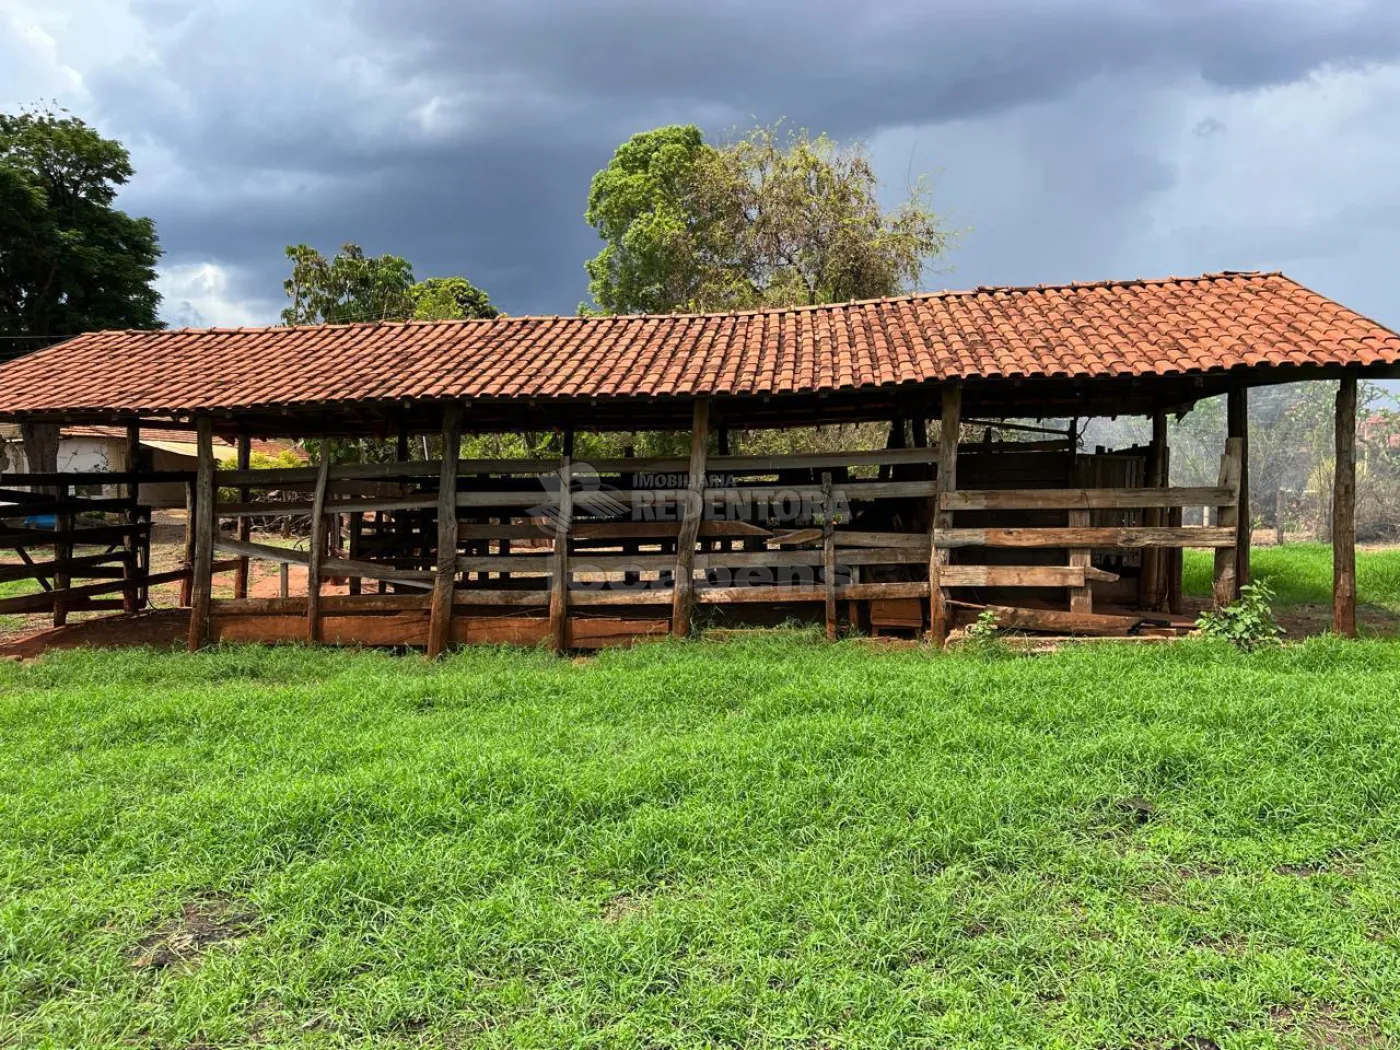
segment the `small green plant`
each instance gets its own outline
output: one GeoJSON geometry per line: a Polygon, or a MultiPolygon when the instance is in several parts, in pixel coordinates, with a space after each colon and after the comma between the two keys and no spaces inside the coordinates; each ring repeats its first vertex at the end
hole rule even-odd
{"type": "Polygon", "coordinates": [[[1279,644],[1283,630],[1275,618],[1272,609],[1274,594],[1269,585],[1261,580],[1241,587],[1240,598],[1224,608],[1207,610],[1197,621],[1197,626],[1205,636],[1227,640],[1244,652],[1279,644]]]}
{"type": "Polygon", "coordinates": [[[986,655],[996,655],[1001,653],[1004,649],[996,613],[990,609],[984,609],[973,623],[966,628],[966,636],[963,646],[965,651],[986,655]]]}

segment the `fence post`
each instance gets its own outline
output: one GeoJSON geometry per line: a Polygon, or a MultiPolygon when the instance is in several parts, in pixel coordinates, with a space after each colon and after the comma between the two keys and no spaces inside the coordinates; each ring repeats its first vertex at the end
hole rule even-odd
{"type": "Polygon", "coordinates": [[[1334,561],[1334,592],[1332,627],[1334,633],[1346,637],[1356,637],[1355,479],[1355,441],[1357,398],[1357,378],[1353,372],[1342,376],[1336,398],[1335,413],[1335,462],[1332,529],[1334,561]]]}
{"type": "Polygon", "coordinates": [[[197,651],[209,642],[215,512],[215,488],[211,417],[203,415],[196,420],[198,460],[194,498],[193,549],[191,580],[191,607],[188,642],[189,651],[197,651]]]}
{"type": "MultiPolygon", "coordinates": [[[[236,563],[233,587],[233,595],[235,599],[247,598],[250,569],[250,559],[245,556],[240,556],[236,563]]],[[[251,450],[251,440],[247,433],[239,433],[237,440],[237,470],[250,470],[251,450]]],[[[236,537],[241,542],[248,542],[251,537],[251,518],[242,514],[237,520],[236,537]]],[[[246,504],[250,499],[250,489],[246,486],[240,486],[238,490],[238,502],[246,504]]]]}
{"type": "Polygon", "coordinates": [[[443,408],[443,450],[438,498],[438,524],[436,570],[432,595],[427,654],[431,659],[440,655],[449,645],[455,595],[458,533],[457,512],[457,484],[461,429],[462,405],[452,401],[443,408]]]}
{"type": "Polygon", "coordinates": [[[945,493],[957,490],[956,472],[957,452],[961,419],[961,387],[954,385],[943,388],[942,398],[938,460],[934,500],[934,510],[930,524],[929,598],[930,606],[930,622],[929,641],[940,646],[947,640],[948,631],[947,610],[940,580],[941,570],[950,564],[950,554],[948,549],[937,544],[937,530],[944,528],[952,528],[953,514],[942,509],[942,498],[945,493]]]}
{"type": "Polygon", "coordinates": [[[709,432],[709,402],[707,398],[699,398],[694,402],[687,488],[677,543],[676,577],[674,583],[672,619],[672,633],[675,638],[686,638],[690,632],[693,595],[693,582],[695,551],[700,524],[704,514],[704,495],[706,476],[706,456],[709,432]]]}

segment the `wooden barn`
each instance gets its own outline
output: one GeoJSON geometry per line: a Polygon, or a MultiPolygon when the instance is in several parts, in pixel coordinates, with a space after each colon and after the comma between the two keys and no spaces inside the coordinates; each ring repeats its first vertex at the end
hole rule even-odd
{"type": "Polygon", "coordinates": [[[841,630],[905,632],[941,641],[952,627],[993,606],[1007,627],[1071,634],[1169,633],[1181,629],[1181,549],[1215,549],[1215,601],[1228,603],[1249,575],[1248,392],[1259,385],[1338,379],[1335,502],[1337,631],[1354,632],[1354,440],[1357,378],[1400,376],[1400,336],[1279,274],[1229,273],[1198,277],[949,292],[867,302],[717,315],[554,317],[310,327],[100,332],[81,336],[0,367],[0,420],[21,424],[33,464],[58,427],[80,425],[196,429],[198,470],[172,475],[35,472],[2,476],[0,545],[22,553],[23,563],[0,566],[0,578],[40,579],[43,591],[0,601],[0,611],[140,610],[153,579],[144,550],[150,516],[136,495],[144,483],[188,484],[193,538],[188,560],[189,646],[244,640],[421,646],[434,654],[455,643],[510,642],[585,649],[660,634],[688,635],[695,623],[771,623],[799,617],[841,630]],[[1230,406],[1217,483],[1206,488],[1173,486],[1166,419],[1222,394],[1230,406]],[[381,438],[393,452],[381,462],[251,471],[246,454],[253,439],[381,438]],[[882,424],[882,447],[774,455],[744,451],[739,433],[859,422],[882,424]],[[689,454],[665,458],[575,456],[575,434],[655,432],[685,434],[689,454]],[[562,434],[562,456],[546,459],[463,459],[463,434],[545,432],[562,434]],[[312,523],[307,551],[251,540],[248,524],[271,490],[312,523]],[[1084,421],[1127,414],[1150,418],[1152,439],[1140,448],[1080,449],[1084,421]],[[310,582],[305,595],[247,598],[249,559],[305,563],[310,582]],[[244,462],[227,468],[213,454],[215,438],[235,442],[244,462]],[[124,484],[126,495],[83,500],[77,493],[93,483],[124,484]],[[348,523],[348,550],[330,550],[327,522],[348,523]],[[213,597],[215,570],[234,574],[233,598],[213,597]],[[1183,526],[1183,510],[1209,507],[1208,524],[1183,526]],[[40,510],[58,520],[56,532],[25,525],[40,510]],[[322,594],[327,578],[349,579],[348,594],[322,594]],[[424,434],[443,454],[426,460],[424,434]]]}

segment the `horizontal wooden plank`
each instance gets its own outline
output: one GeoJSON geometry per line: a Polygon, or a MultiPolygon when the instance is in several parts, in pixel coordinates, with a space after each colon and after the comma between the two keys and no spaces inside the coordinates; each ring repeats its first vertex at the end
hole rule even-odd
{"type": "Polygon", "coordinates": [[[1233,547],[1237,541],[1234,528],[1193,527],[1083,527],[1061,528],[958,528],[937,530],[934,543],[939,547],[1058,548],[1140,548],[1233,547]]]}
{"type": "Polygon", "coordinates": [[[50,488],[62,486],[127,484],[136,481],[142,484],[187,481],[194,482],[196,474],[193,470],[144,471],[137,474],[126,472],[51,472],[29,473],[0,473],[0,488],[50,488]]]}
{"type": "MultiPolygon", "coordinates": [[[[349,615],[424,610],[430,607],[430,595],[363,594],[359,595],[322,595],[320,601],[321,612],[349,615]]],[[[305,616],[307,599],[302,597],[279,598],[213,599],[210,610],[217,613],[256,615],[292,615],[305,616]]]]}
{"type": "Polygon", "coordinates": [[[1085,570],[1081,567],[1053,566],[987,566],[951,565],[939,568],[939,583],[945,587],[1083,587],[1086,580],[1085,570]]]}
{"type": "MultiPolygon", "coordinates": [[[[326,514],[339,513],[384,512],[399,510],[435,508],[437,504],[436,497],[413,496],[409,497],[373,497],[326,500],[324,506],[326,514]]],[[[313,513],[314,505],[312,501],[255,501],[217,504],[215,516],[223,518],[282,516],[313,513]]]]}
{"type": "Polygon", "coordinates": [[[670,630],[670,619],[665,617],[638,619],[627,619],[606,617],[569,616],[566,622],[566,638],[569,647],[579,649],[596,649],[608,647],[625,647],[650,638],[659,638],[668,635],[670,630]]]}
{"type": "Polygon", "coordinates": [[[454,593],[454,602],[460,606],[482,605],[503,606],[548,606],[550,599],[549,590],[539,589],[499,589],[476,587],[458,587],[454,593]]]}
{"type": "MultiPolygon", "coordinates": [[[[89,584],[0,599],[0,614],[49,611],[57,599],[67,604],[72,600],[120,592],[132,586],[154,586],[184,579],[189,573],[188,569],[181,568],[154,574],[132,581],[122,580],[89,584]]],[[[230,562],[215,566],[215,571],[231,571],[235,564],[230,562]]]]}
{"type": "MultiPolygon", "coordinates": [[[[810,484],[796,485],[760,485],[719,488],[706,488],[704,495],[706,500],[719,505],[746,500],[771,502],[795,497],[815,503],[825,500],[821,487],[810,484]]],[[[899,482],[859,481],[841,482],[834,486],[835,495],[848,501],[860,501],[891,498],[914,498],[931,496],[935,493],[936,482],[930,480],[899,482]]]]}
{"type": "MultiPolygon", "coordinates": [[[[824,602],[827,594],[825,586],[767,586],[731,587],[697,586],[694,592],[698,603],[721,604],[763,602],[779,603],[792,602],[824,602]]],[[[898,598],[927,598],[929,591],[928,581],[904,581],[900,582],[850,584],[836,588],[837,600],[852,600],[898,598]]]]}
{"type": "Polygon", "coordinates": [[[100,566],[118,564],[127,556],[122,552],[109,553],[76,557],[67,561],[48,560],[31,565],[23,564],[0,564],[0,583],[25,579],[50,578],[60,573],[72,576],[84,576],[84,570],[100,566]]]}
{"type": "MultiPolygon", "coordinates": [[[[799,550],[793,551],[729,552],[700,553],[696,555],[695,564],[698,569],[729,567],[763,567],[814,566],[823,564],[823,552],[819,550],[799,550]]],[[[845,566],[895,564],[917,564],[927,561],[927,552],[903,547],[842,549],[836,552],[836,564],[845,566]]]]}
{"type": "Polygon", "coordinates": [[[1140,615],[1119,615],[1012,607],[997,605],[982,605],[960,602],[949,602],[950,605],[977,614],[989,609],[996,617],[997,626],[1003,629],[1034,631],[1073,635],[1107,636],[1127,633],[1144,623],[1170,625],[1170,620],[1147,613],[1140,615]]]}
{"type": "Polygon", "coordinates": [[[1113,509],[1158,508],[1229,505],[1235,503],[1236,493],[1232,488],[1193,488],[1071,489],[977,490],[958,490],[942,494],[940,505],[944,511],[1063,509],[1113,509]]]}
{"type": "MultiPolygon", "coordinates": [[[[829,469],[847,466],[894,465],[916,463],[934,463],[937,458],[937,447],[864,450],[824,453],[800,453],[788,455],[737,455],[708,457],[706,464],[709,473],[773,472],[800,469],[829,469]]],[[[687,465],[682,461],[681,471],[687,470],[687,465]]]]}
{"type": "Polygon", "coordinates": [[[0,531],[0,547],[21,547],[48,546],[56,544],[70,544],[74,546],[93,545],[106,545],[120,542],[128,536],[141,534],[149,530],[150,522],[94,526],[89,528],[81,527],[69,530],[17,529],[0,531]]]}
{"type": "MultiPolygon", "coordinates": [[[[592,523],[575,521],[570,533],[573,539],[648,539],[675,538],[679,532],[680,522],[642,521],[592,523]]],[[[459,524],[459,538],[466,540],[483,539],[553,539],[556,530],[550,524],[524,523],[520,524],[459,524]]],[[[713,520],[700,522],[700,538],[765,538],[773,535],[770,530],[746,522],[713,520]]]]}
{"type": "Polygon", "coordinates": [[[74,514],[126,512],[133,507],[131,500],[124,498],[75,498],[62,501],[35,502],[7,506],[0,498],[0,519],[16,519],[34,516],[43,516],[59,514],[74,514]]]}

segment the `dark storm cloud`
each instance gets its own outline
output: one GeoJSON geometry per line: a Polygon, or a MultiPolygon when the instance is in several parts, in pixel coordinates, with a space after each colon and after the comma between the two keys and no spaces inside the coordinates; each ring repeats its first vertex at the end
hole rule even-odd
{"type": "MultiPolygon", "coordinates": [[[[626,135],[660,123],[695,120],[715,134],[737,124],[778,119],[843,136],[870,136],[884,128],[974,120],[1079,94],[1090,84],[1131,91],[1186,78],[1231,91],[1293,81],[1322,67],[1378,61],[1400,53],[1400,4],[1091,0],[974,0],[869,4],[767,0],[662,3],[655,0],[459,3],[442,0],[361,0],[357,3],[202,7],[149,3],[134,9],[150,32],[141,53],[87,73],[100,122],[168,171],[158,182],[147,169],[129,196],[133,206],[155,215],[171,260],[215,258],[244,270],[243,295],[273,299],[280,293],[283,245],[303,240],[329,249],[348,239],[410,258],[420,276],[461,272],[483,286],[511,312],[571,312],[585,291],[581,263],[598,245],[581,218],[589,179],[626,135]]],[[[1152,151],[1129,146],[1049,195],[1067,230],[1104,223],[1176,176],[1152,151]],[[1095,202],[1094,215],[1075,218],[1087,199],[1095,202]]],[[[1091,148],[1098,112],[1090,95],[1078,135],[1046,136],[1037,144],[1049,169],[1070,150],[1091,148]]],[[[1131,106],[1117,98],[1116,132],[1132,133],[1131,106]]]]}

